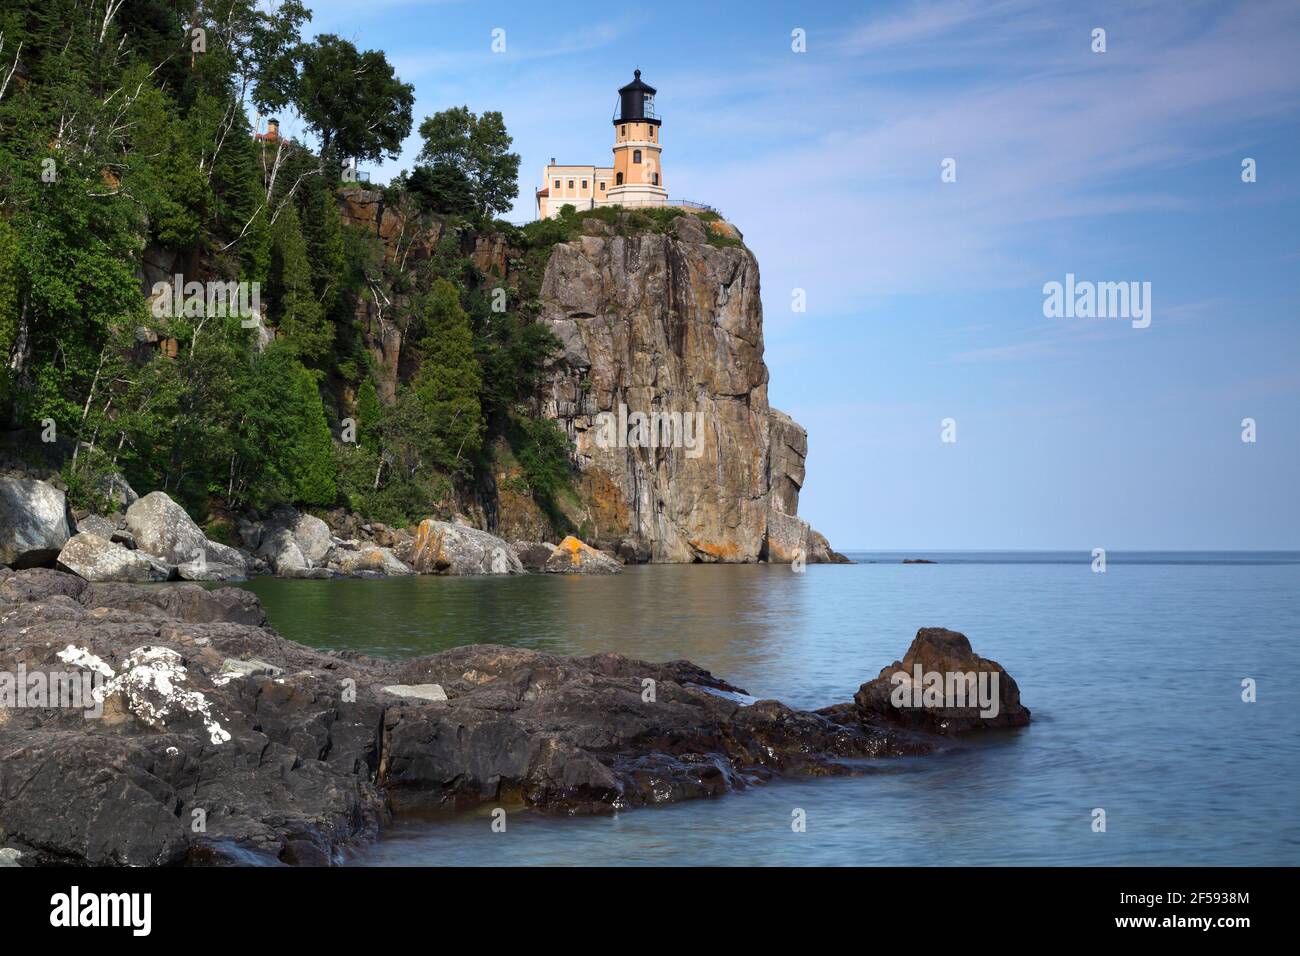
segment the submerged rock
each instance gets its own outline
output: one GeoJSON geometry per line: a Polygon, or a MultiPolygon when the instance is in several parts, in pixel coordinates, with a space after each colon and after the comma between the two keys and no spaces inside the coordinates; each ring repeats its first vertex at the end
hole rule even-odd
{"type": "MultiPolygon", "coordinates": [[[[0,839],[22,865],[61,863],[136,865],[263,860],[302,864],[334,862],[344,849],[373,840],[392,815],[509,802],[552,813],[597,813],[728,793],[780,776],[828,776],[863,773],[861,758],[928,753],[943,740],[902,726],[893,711],[846,703],[813,713],[754,698],[690,662],[648,663],[613,654],[563,657],[517,648],[475,644],[412,660],[384,661],[353,653],[322,653],[285,640],[267,627],[257,598],[243,589],[95,584],[55,571],[27,569],[0,580],[0,671],[83,673],[102,690],[102,715],[90,720],[82,707],[0,707],[0,839]]],[[[976,661],[967,644],[940,637],[922,644],[926,661],[976,661]]]]}
{"type": "Polygon", "coordinates": [[[544,571],[551,573],[614,574],[622,572],[622,568],[618,561],[608,555],[589,546],[571,535],[564,538],[545,562],[544,571]]]}
{"type": "Polygon", "coordinates": [[[52,564],[71,535],[64,493],[46,482],[34,479],[22,479],[3,476],[0,480],[0,564],[21,568],[52,564]]]}

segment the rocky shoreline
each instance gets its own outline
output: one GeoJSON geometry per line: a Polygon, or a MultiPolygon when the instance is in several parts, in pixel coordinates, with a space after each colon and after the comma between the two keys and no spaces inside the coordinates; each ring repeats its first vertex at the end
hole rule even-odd
{"type": "Polygon", "coordinates": [[[811,713],[760,700],[687,661],[652,664],[612,654],[568,658],[496,645],[474,645],[409,660],[383,660],[348,652],[319,652],[284,639],[269,627],[257,597],[244,589],[94,583],[51,569],[0,570],[0,674],[27,676],[23,691],[0,675],[0,850],[18,864],[144,865],[252,862],[320,865],[341,862],[398,815],[481,805],[567,814],[599,813],[724,794],[782,776],[825,776],[861,773],[860,759],[934,752],[947,735],[985,726],[1022,726],[1030,721],[1014,681],[997,663],[976,656],[962,634],[923,628],[904,658],[861,687],[854,700],[811,713]],[[997,673],[1001,720],[982,723],[975,708],[936,709],[923,719],[895,708],[880,688],[894,670],[915,665],[997,673]],[[55,706],[56,675],[77,676],[94,692],[71,706],[55,706]],[[36,674],[51,675],[48,697],[35,699],[36,674]]]}
{"type": "MultiPolygon", "coordinates": [[[[514,574],[531,572],[617,574],[626,560],[643,560],[634,555],[601,551],[569,535],[557,544],[521,540],[510,543],[459,518],[450,522],[427,518],[412,530],[392,528],[339,511],[329,513],[330,522],[282,504],[263,515],[253,511],[232,522],[236,545],[210,540],[184,509],[161,490],[139,497],[119,480],[121,510],[109,516],[71,513],[63,491],[45,480],[0,475],[0,564],[11,568],[56,567],[92,582],[239,581],[260,573],[290,578],[380,577],[416,574],[514,574]]],[[[847,563],[821,539],[806,558],[809,563],[847,563]]]]}

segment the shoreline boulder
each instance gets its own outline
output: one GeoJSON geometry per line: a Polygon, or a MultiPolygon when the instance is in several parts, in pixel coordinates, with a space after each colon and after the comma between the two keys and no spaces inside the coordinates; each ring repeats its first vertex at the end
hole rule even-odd
{"type": "Polygon", "coordinates": [[[425,518],[418,526],[409,561],[412,567],[421,574],[518,574],[527,573],[514,549],[505,541],[487,532],[460,524],[425,518]]]}
{"type": "Polygon", "coordinates": [[[93,514],[89,514],[84,517],[76,519],[74,531],[75,534],[89,533],[110,541],[119,530],[116,520],[93,514]]]}
{"type": "Polygon", "coordinates": [[[126,511],[126,526],[133,536],[138,550],[157,557],[174,566],[197,560],[206,555],[208,542],[203,532],[184,509],[164,492],[154,491],[135,501],[126,511]]]}
{"type": "Polygon", "coordinates": [[[276,575],[284,577],[319,577],[305,572],[325,568],[335,547],[329,527],[322,519],[300,512],[289,506],[278,506],[267,519],[259,523],[241,522],[240,533],[245,545],[253,549],[253,553],[266,561],[276,575]]]}
{"type": "Polygon", "coordinates": [[[355,549],[351,549],[340,546],[334,550],[330,565],[331,569],[348,576],[400,576],[416,574],[414,570],[395,556],[391,548],[372,546],[362,546],[355,549]]]}
{"type": "Polygon", "coordinates": [[[49,483],[35,479],[22,479],[0,476],[0,563],[19,569],[53,564],[61,550],[71,536],[65,494],[49,483]]]}
{"type": "Polygon", "coordinates": [[[564,538],[555,548],[545,563],[544,570],[548,573],[614,574],[622,572],[622,567],[617,560],[570,535],[564,538]]]}
{"type": "Polygon", "coordinates": [[[57,560],[58,567],[91,582],[119,581],[137,583],[167,581],[171,575],[171,569],[162,561],[137,550],[133,551],[91,532],[80,532],[69,539],[59,554],[57,560]]]}
{"type": "Polygon", "coordinates": [[[556,545],[546,542],[525,541],[519,540],[511,544],[524,567],[530,571],[543,571],[547,561],[555,549],[556,545]]]}

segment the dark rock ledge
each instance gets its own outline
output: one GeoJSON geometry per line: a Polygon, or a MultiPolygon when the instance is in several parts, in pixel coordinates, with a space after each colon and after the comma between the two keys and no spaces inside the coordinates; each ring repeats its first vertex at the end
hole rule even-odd
{"type": "MultiPolygon", "coordinates": [[[[744,706],[744,692],[687,661],[650,664],[611,654],[568,658],[494,645],[469,646],[405,662],[315,651],[284,639],[269,627],[256,596],[238,589],[205,590],[191,583],[149,588],[126,584],[93,584],[55,570],[0,571],[0,672],[96,672],[106,681],[102,716],[88,720],[81,710],[0,706],[0,851],[18,864],[331,863],[372,839],[394,815],[482,804],[579,815],[722,794],[783,775],[826,776],[862,772],[853,759],[932,752],[955,723],[946,720],[919,730],[865,684],[858,701],[807,713],[768,699],[744,706]]],[[[1014,695],[1013,725],[1029,722],[1013,681],[998,668],[1014,695]]],[[[963,639],[942,642],[945,663],[960,663],[963,639]]],[[[971,654],[972,667],[998,667],[971,654]]]]}

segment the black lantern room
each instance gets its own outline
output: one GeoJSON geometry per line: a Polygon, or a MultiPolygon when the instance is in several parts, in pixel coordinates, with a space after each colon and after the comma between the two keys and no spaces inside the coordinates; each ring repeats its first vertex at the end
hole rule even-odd
{"type": "Polygon", "coordinates": [[[632,82],[620,88],[618,108],[613,120],[615,124],[630,122],[646,122],[658,125],[662,122],[654,111],[654,96],[656,89],[641,81],[641,71],[637,68],[632,82]]]}

